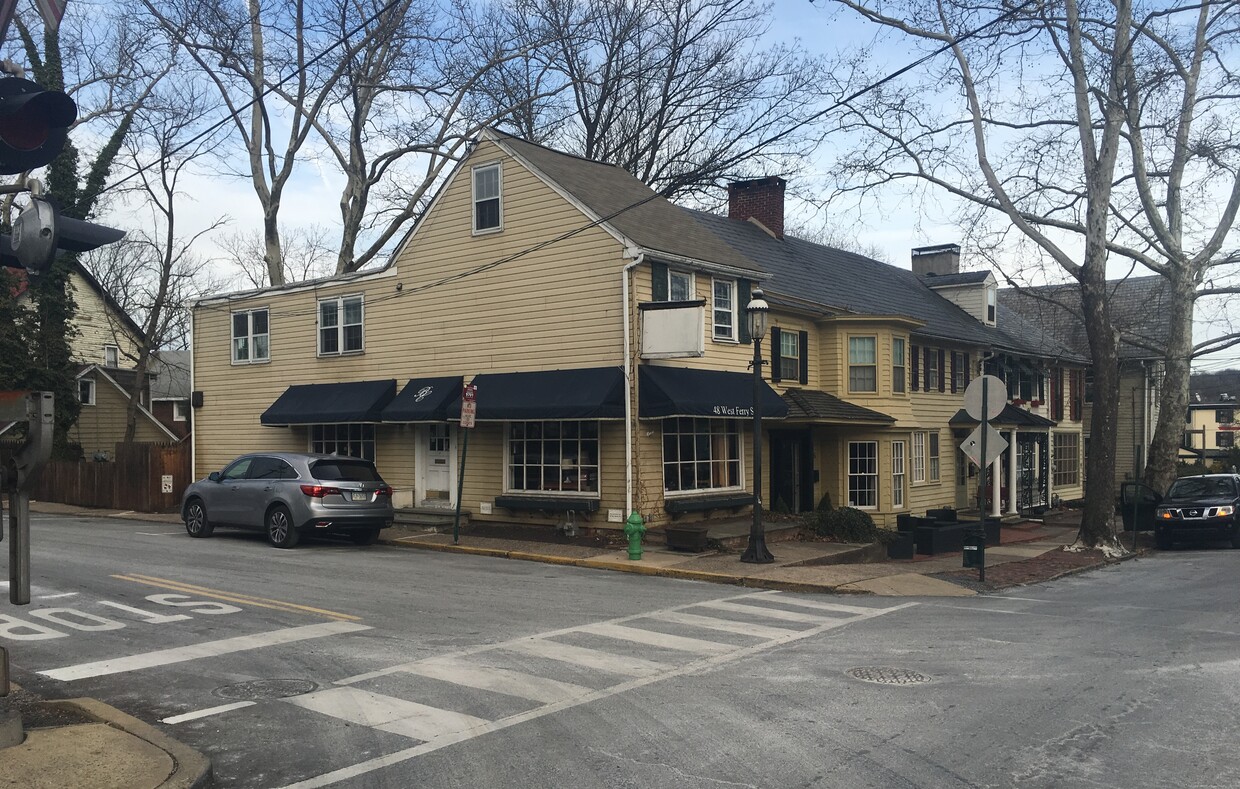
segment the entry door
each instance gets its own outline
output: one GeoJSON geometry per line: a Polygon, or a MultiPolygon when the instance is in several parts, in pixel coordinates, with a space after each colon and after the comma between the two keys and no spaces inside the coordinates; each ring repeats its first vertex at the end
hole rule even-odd
{"type": "Polygon", "coordinates": [[[419,451],[417,458],[417,494],[419,506],[438,506],[449,507],[454,505],[453,468],[455,464],[454,439],[454,429],[447,423],[437,423],[420,426],[418,431],[419,451]]]}
{"type": "Polygon", "coordinates": [[[769,482],[770,497],[764,504],[773,511],[807,512],[814,508],[813,451],[811,435],[808,431],[770,431],[771,447],[770,451],[769,482]]]}

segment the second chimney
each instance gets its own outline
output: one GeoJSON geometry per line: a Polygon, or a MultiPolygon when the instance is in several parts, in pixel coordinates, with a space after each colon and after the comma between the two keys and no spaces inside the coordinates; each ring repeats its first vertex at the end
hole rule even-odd
{"type": "Polygon", "coordinates": [[[961,247],[955,243],[933,246],[921,247],[912,249],[912,271],[919,276],[934,275],[944,275],[960,273],[960,259],[961,247]]]}
{"type": "Polygon", "coordinates": [[[784,179],[774,176],[764,178],[733,182],[728,185],[729,199],[728,218],[746,221],[753,217],[776,238],[782,239],[784,235],[784,198],[786,183],[784,179]]]}

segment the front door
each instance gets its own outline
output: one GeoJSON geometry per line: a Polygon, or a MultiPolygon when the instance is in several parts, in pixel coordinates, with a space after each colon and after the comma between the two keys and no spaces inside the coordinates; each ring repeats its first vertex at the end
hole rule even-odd
{"type": "Polygon", "coordinates": [[[455,430],[448,423],[435,423],[419,426],[418,432],[417,476],[416,490],[417,506],[430,507],[450,507],[454,505],[453,469],[455,465],[454,438],[455,430]]]}
{"type": "Polygon", "coordinates": [[[807,512],[814,509],[813,449],[810,430],[794,431],[770,430],[771,458],[769,467],[770,475],[769,487],[770,495],[764,506],[775,512],[807,512]]]}

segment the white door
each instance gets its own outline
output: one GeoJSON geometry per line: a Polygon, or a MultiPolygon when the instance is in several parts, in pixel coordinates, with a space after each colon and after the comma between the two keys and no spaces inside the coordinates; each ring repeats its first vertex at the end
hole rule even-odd
{"type": "Polygon", "coordinates": [[[446,423],[420,425],[418,431],[419,450],[415,461],[417,465],[417,506],[436,506],[449,507],[454,506],[455,489],[453,484],[455,460],[454,443],[455,429],[446,423]]]}

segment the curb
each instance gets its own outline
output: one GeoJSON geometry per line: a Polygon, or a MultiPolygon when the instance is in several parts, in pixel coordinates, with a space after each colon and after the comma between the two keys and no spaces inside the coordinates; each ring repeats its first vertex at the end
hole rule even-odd
{"type": "Polygon", "coordinates": [[[843,589],[836,586],[725,574],[638,564],[625,564],[592,558],[577,558],[538,554],[530,552],[424,542],[403,539],[399,540],[380,540],[384,544],[395,547],[500,558],[593,569],[680,580],[690,580],[745,587],[804,593],[870,595],[865,590],[843,589]]]}
{"type": "Polygon", "coordinates": [[[111,706],[90,698],[47,701],[52,705],[78,711],[112,727],[121,730],[166,752],[173,760],[175,766],[172,774],[160,785],[160,789],[204,789],[212,784],[212,767],[208,758],[200,752],[161,732],[152,726],[111,706]]]}

